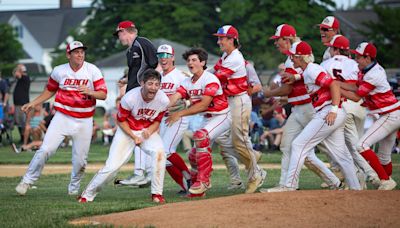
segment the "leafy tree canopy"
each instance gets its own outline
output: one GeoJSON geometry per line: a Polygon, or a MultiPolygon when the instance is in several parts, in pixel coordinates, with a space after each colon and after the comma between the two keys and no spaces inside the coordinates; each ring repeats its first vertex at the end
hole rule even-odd
{"type": "Polygon", "coordinates": [[[23,56],[23,51],[22,46],[15,36],[13,28],[10,25],[6,24],[0,24],[0,54],[1,52],[0,59],[0,71],[1,71],[3,75],[11,75],[11,72],[13,68],[14,68],[17,61],[19,59],[23,56]]]}

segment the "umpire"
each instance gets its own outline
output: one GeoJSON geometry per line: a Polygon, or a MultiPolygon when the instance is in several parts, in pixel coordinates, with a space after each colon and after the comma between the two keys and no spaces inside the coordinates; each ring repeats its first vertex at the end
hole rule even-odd
{"type": "Polygon", "coordinates": [[[143,72],[147,69],[151,68],[155,69],[157,67],[158,61],[156,54],[156,49],[148,39],[143,37],[138,37],[138,31],[135,25],[132,21],[121,21],[118,25],[114,34],[120,41],[122,45],[129,47],[126,54],[127,58],[127,63],[129,68],[128,75],[128,79],[121,82],[127,84],[126,92],[136,87],[140,86],[140,77],[143,72]]]}

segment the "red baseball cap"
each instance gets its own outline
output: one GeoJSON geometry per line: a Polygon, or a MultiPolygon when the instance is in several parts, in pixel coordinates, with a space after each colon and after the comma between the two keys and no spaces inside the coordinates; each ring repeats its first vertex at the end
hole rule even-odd
{"type": "Polygon", "coordinates": [[[112,34],[115,36],[117,36],[119,31],[123,30],[121,29],[131,28],[135,28],[135,24],[131,21],[127,20],[125,21],[123,21],[119,23],[117,27],[115,32],[112,34]]]}
{"type": "Polygon", "coordinates": [[[308,55],[312,54],[312,49],[310,45],[306,42],[305,41],[301,41],[293,44],[291,48],[285,53],[288,55],[308,55]]]}
{"type": "Polygon", "coordinates": [[[345,36],[341,35],[335,35],[332,39],[326,46],[332,47],[336,47],[337,48],[346,50],[350,49],[350,42],[345,36]]]}
{"type": "Polygon", "coordinates": [[[237,29],[231,25],[224,25],[224,26],[219,28],[217,32],[217,33],[212,34],[215,36],[222,37],[227,37],[237,39],[239,39],[239,34],[237,29]]]}
{"type": "Polygon", "coordinates": [[[337,19],[333,16],[327,16],[322,22],[319,26],[321,28],[325,28],[330,29],[330,28],[334,29],[338,29],[340,28],[340,24],[338,19],[337,19]]]}
{"type": "Polygon", "coordinates": [[[275,35],[271,36],[270,39],[277,39],[283,37],[288,37],[293,36],[291,37],[296,37],[296,31],[294,27],[290,25],[286,24],[280,24],[276,29],[275,35]]]}
{"type": "Polygon", "coordinates": [[[366,56],[370,56],[372,58],[376,58],[377,52],[377,50],[375,46],[371,43],[364,42],[360,44],[359,44],[355,50],[350,50],[350,52],[357,55],[366,56]]]}
{"type": "Polygon", "coordinates": [[[85,51],[87,48],[87,47],[83,45],[83,43],[79,41],[73,41],[69,43],[68,43],[66,48],[66,52],[69,53],[74,50],[80,48],[84,49],[85,51]]]}

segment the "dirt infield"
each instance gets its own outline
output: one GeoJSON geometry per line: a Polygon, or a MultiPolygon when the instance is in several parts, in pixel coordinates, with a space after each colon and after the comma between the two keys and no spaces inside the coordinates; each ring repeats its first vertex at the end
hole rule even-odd
{"type": "Polygon", "coordinates": [[[291,192],[246,194],[217,198],[168,204],[137,210],[78,219],[70,222],[75,225],[92,224],[111,224],[117,227],[173,227],[204,228],[213,227],[218,228],[231,227],[351,227],[400,227],[400,191],[336,191],[311,190],[291,192]]]}

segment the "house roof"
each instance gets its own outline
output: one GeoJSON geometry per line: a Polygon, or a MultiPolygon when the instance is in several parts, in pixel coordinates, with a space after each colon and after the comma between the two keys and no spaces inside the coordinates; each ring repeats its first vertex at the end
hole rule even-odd
{"type": "Polygon", "coordinates": [[[341,25],[340,27],[342,34],[346,36],[351,41],[352,47],[364,41],[366,41],[366,37],[358,31],[369,31],[370,29],[363,24],[366,22],[374,22],[376,23],[379,19],[376,13],[372,10],[358,10],[336,11],[334,12],[334,16],[340,21],[341,25]]]}
{"type": "MultiPolygon", "coordinates": [[[[159,38],[161,39],[155,39],[151,40],[153,44],[156,48],[161,45],[164,44],[168,44],[172,46],[174,48],[175,52],[175,65],[186,65],[186,61],[182,59],[182,55],[187,49],[191,48],[182,44],[165,39],[159,38]]],[[[96,61],[95,63],[98,67],[102,68],[107,67],[111,67],[126,66],[126,51],[122,51],[122,52],[117,53],[110,56],[101,60],[96,61]]],[[[209,63],[213,63],[217,62],[219,57],[215,55],[209,53],[208,60],[209,63]]]]}
{"type": "Polygon", "coordinates": [[[30,32],[43,48],[54,48],[64,41],[68,35],[71,29],[73,29],[80,25],[87,16],[87,12],[89,8],[69,8],[67,9],[55,9],[39,10],[17,11],[10,11],[0,12],[0,23],[7,23],[12,15],[16,15],[21,21],[26,28],[30,32]]]}

